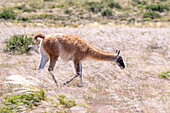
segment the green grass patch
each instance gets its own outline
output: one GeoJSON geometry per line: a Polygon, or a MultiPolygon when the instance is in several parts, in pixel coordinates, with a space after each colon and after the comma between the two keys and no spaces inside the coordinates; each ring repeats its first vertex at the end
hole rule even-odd
{"type": "Polygon", "coordinates": [[[113,8],[114,8],[114,7],[118,9],[122,9],[121,5],[117,2],[113,1],[111,1],[108,3],[108,7],[113,8]]]}
{"type": "Polygon", "coordinates": [[[56,8],[63,8],[64,6],[64,4],[59,4],[54,7],[56,8]]]}
{"type": "Polygon", "coordinates": [[[32,17],[30,18],[35,19],[54,19],[56,17],[54,15],[50,14],[40,14],[38,15],[32,15],[32,17]]]}
{"type": "Polygon", "coordinates": [[[158,73],[158,77],[168,79],[169,76],[170,78],[170,70],[162,72],[159,74],[158,73]]]}
{"type": "Polygon", "coordinates": [[[153,12],[145,12],[144,14],[143,12],[142,18],[151,18],[149,19],[161,18],[161,15],[159,13],[153,12]]]}
{"type": "Polygon", "coordinates": [[[45,95],[45,91],[43,90],[39,90],[41,91],[35,91],[27,92],[23,94],[7,95],[6,95],[2,101],[2,104],[0,104],[0,112],[3,113],[7,113],[20,112],[27,111],[34,108],[35,107],[39,105],[41,100],[45,100],[46,96],[45,95]]]}
{"type": "Polygon", "coordinates": [[[31,20],[27,17],[18,17],[17,20],[20,21],[27,22],[31,22],[31,20]]]}
{"type": "Polygon", "coordinates": [[[111,17],[113,12],[111,8],[106,8],[101,11],[101,15],[104,16],[111,17]]]}
{"type": "Polygon", "coordinates": [[[168,5],[158,4],[152,4],[147,6],[146,5],[146,9],[151,11],[155,11],[162,12],[166,10],[169,11],[169,6],[168,5]]]}
{"type": "Polygon", "coordinates": [[[132,0],[134,3],[143,5],[147,4],[146,0],[132,0]]]}
{"type": "Polygon", "coordinates": [[[28,5],[31,7],[33,8],[31,9],[44,9],[44,6],[46,6],[42,3],[36,2],[32,2],[28,5]]]}
{"type": "Polygon", "coordinates": [[[32,8],[29,8],[25,5],[19,5],[21,6],[16,6],[13,8],[20,10],[22,10],[24,12],[36,12],[36,9],[32,8]]]}
{"type": "Polygon", "coordinates": [[[68,99],[65,95],[61,94],[59,94],[58,97],[58,99],[57,99],[62,106],[63,104],[63,107],[68,108],[70,108],[76,106],[76,102],[74,100],[68,99]]]}
{"type": "Polygon", "coordinates": [[[4,50],[7,52],[11,52],[9,53],[15,54],[17,52],[22,53],[20,54],[24,53],[28,54],[30,52],[31,48],[30,46],[34,44],[34,42],[32,38],[27,36],[28,35],[14,35],[4,43],[6,43],[6,48],[4,50]]]}
{"type": "Polygon", "coordinates": [[[132,18],[128,19],[128,24],[131,23],[135,23],[135,18],[132,18]]]}
{"type": "Polygon", "coordinates": [[[12,19],[12,20],[16,19],[16,15],[12,10],[4,9],[5,10],[1,10],[0,13],[0,18],[2,19],[9,20],[7,19],[12,19]]]}

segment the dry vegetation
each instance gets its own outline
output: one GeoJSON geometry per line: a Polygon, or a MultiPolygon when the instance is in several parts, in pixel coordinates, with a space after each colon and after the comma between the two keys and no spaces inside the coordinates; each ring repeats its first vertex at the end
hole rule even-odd
{"type": "Polygon", "coordinates": [[[9,24],[20,24],[23,26],[39,26],[62,27],[69,26],[73,27],[84,26],[90,23],[97,23],[105,25],[106,24],[119,24],[117,25],[123,24],[136,25],[140,24],[145,25],[150,25],[150,23],[154,23],[161,22],[165,26],[169,25],[170,18],[169,13],[169,8],[170,4],[169,0],[35,0],[0,0],[0,19],[2,19],[4,23],[9,24]]]}
{"type": "MultiPolygon", "coordinates": [[[[125,112],[130,113],[169,113],[170,109],[170,46],[169,9],[158,10],[153,8],[151,15],[157,15],[158,17],[148,17],[147,14],[143,15],[144,13],[151,12],[149,5],[165,5],[168,7],[170,3],[169,0],[115,0],[114,3],[119,3],[113,7],[104,2],[101,6],[101,1],[114,1],[112,0],[82,0],[0,0],[0,113],[6,112],[7,113],[19,112],[42,113],[40,112],[52,113],[56,112],[61,113],[125,113],[125,112]],[[18,40],[17,45],[22,38],[26,36],[31,37],[37,33],[47,34],[56,33],[77,34],[95,47],[104,51],[113,52],[117,49],[121,49],[121,55],[124,59],[126,67],[123,71],[113,62],[107,62],[88,60],[83,62],[83,83],[84,87],[77,87],[80,78],[74,80],[69,84],[63,87],[63,83],[74,75],[73,62],[63,62],[60,58],[55,67],[54,72],[55,76],[59,83],[59,87],[56,86],[47,70],[48,63],[40,75],[36,72],[40,62],[40,54],[34,51],[29,54],[28,53],[16,52],[16,54],[11,54],[8,49],[5,49],[6,45],[5,41],[13,36],[21,36],[18,40]],[[102,5],[111,7],[99,10],[102,5]],[[92,7],[90,7],[91,1],[96,1],[92,3],[92,7]],[[77,28],[70,28],[72,27],[79,27],[77,28]]],[[[22,48],[22,44],[18,44],[22,49],[27,48],[29,53],[30,49],[28,45],[22,48]]]]}
{"type": "Polygon", "coordinates": [[[153,113],[157,112],[162,113],[168,113],[170,109],[169,97],[170,93],[170,89],[169,76],[165,79],[158,76],[158,74],[164,71],[170,70],[170,32],[169,28],[147,28],[125,27],[106,27],[68,28],[25,28],[16,26],[14,27],[1,27],[0,34],[0,90],[1,106],[4,96],[10,94],[15,94],[24,89],[30,90],[40,88],[45,90],[45,99],[41,100],[38,106],[28,110],[33,113],[42,112],[77,112],[88,112],[101,113],[118,112],[122,113],[127,112],[136,112],[153,113]],[[83,81],[84,87],[76,87],[79,82],[78,78],[66,86],[61,84],[73,75],[73,63],[71,62],[65,63],[59,59],[55,67],[54,73],[59,83],[59,87],[56,86],[47,70],[47,65],[41,74],[42,75],[38,75],[36,70],[40,62],[40,54],[32,51],[30,55],[23,54],[21,55],[13,55],[4,52],[5,42],[6,39],[15,34],[26,34],[31,35],[38,33],[42,33],[46,34],[53,33],[58,33],[77,34],[89,42],[97,48],[100,48],[101,50],[111,52],[117,49],[121,49],[121,54],[127,67],[123,71],[112,62],[105,62],[88,60],[83,63],[83,81]],[[43,85],[39,86],[40,78],[43,85]],[[64,100],[66,95],[67,99],[69,100],[64,100]],[[68,105],[67,102],[71,102],[68,105]]]}

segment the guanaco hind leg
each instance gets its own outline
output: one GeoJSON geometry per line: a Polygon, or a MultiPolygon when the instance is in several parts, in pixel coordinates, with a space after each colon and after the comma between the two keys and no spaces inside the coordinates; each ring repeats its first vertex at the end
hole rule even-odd
{"type": "Polygon", "coordinates": [[[74,62],[74,67],[76,72],[74,76],[65,82],[64,85],[68,84],[69,83],[75,78],[79,76],[80,78],[80,82],[79,86],[81,87],[82,85],[82,66],[80,62],[74,62]]]}
{"type": "Polygon", "coordinates": [[[50,57],[50,64],[48,70],[52,77],[57,86],[58,86],[58,84],[56,80],[52,71],[53,71],[55,65],[58,58],[52,57],[50,57]]]}
{"type": "Polygon", "coordinates": [[[48,54],[44,51],[42,43],[42,42],[41,40],[40,47],[41,57],[41,61],[38,69],[38,73],[40,73],[40,70],[43,69],[47,62],[48,62],[49,58],[48,54]]]}

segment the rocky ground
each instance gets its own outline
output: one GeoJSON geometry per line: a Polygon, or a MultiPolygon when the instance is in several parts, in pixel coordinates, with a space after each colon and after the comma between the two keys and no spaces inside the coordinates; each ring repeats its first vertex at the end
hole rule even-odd
{"type": "Polygon", "coordinates": [[[11,76],[18,77],[18,81],[22,77],[35,84],[31,87],[35,87],[39,82],[40,78],[43,84],[42,88],[46,90],[46,96],[54,101],[43,101],[40,106],[30,111],[31,112],[57,112],[59,109],[64,111],[64,108],[60,109],[54,105],[55,97],[58,94],[63,94],[75,100],[78,106],[70,108],[68,112],[91,112],[105,113],[118,112],[122,113],[127,112],[148,112],[153,113],[157,112],[162,113],[168,113],[170,106],[169,100],[170,90],[170,84],[169,79],[165,79],[158,77],[158,74],[164,71],[170,70],[170,28],[141,28],[124,26],[124,27],[119,26],[99,27],[71,28],[32,28],[15,26],[11,27],[2,27],[1,25],[0,30],[0,92],[0,96],[2,97],[7,94],[16,92],[15,89],[21,87],[10,83],[6,83],[11,76]],[[64,62],[59,59],[54,69],[54,73],[59,83],[59,87],[56,87],[50,75],[47,70],[47,64],[41,75],[38,75],[36,70],[40,62],[40,54],[32,51],[30,55],[22,54],[24,55],[12,55],[3,51],[5,45],[4,41],[14,34],[24,34],[33,35],[37,33],[41,33],[46,34],[57,33],[76,34],[93,45],[95,47],[103,51],[113,52],[117,49],[121,49],[121,56],[123,57],[126,67],[123,71],[113,62],[108,62],[88,60],[83,62],[83,83],[84,87],[76,87],[80,79],[76,79],[66,86],[63,86],[62,83],[74,75],[73,62],[64,62]]]}

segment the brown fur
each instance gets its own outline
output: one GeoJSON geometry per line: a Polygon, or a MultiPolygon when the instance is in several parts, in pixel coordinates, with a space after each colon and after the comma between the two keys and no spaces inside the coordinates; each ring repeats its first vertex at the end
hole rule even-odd
{"type": "Polygon", "coordinates": [[[67,55],[68,55],[72,54],[71,58],[66,60],[71,60],[76,61],[74,60],[80,61],[85,59],[86,58],[92,58],[98,60],[110,61],[115,59],[116,57],[116,53],[109,53],[103,52],[95,48],[84,40],[78,36],[76,35],[69,35],[65,34],[59,35],[46,35],[46,36],[42,34],[38,34],[33,38],[36,40],[38,36],[39,37],[44,39],[43,42],[43,47],[44,49],[50,57],[54,57],[56,59],[63,53],[67,55]]]}

